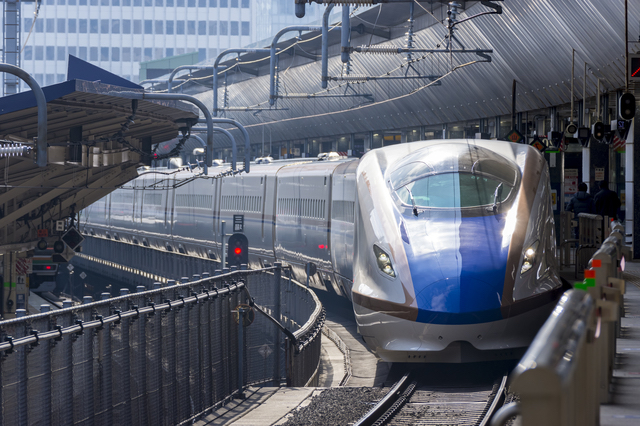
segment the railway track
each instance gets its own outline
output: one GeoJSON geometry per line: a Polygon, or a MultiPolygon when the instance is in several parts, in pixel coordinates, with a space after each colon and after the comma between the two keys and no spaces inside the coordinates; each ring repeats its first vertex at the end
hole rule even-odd
{"type": "Polygon", "coordinates": [[[494,383],[460,387],[440,387],[424,384],[412,379],[408,372],[392,388],[389,393],[353,426],[397,426],[410,425],[414,426],[441,425],[462,425],[469,426],[473,425],[482,426],[488,425],[491,417],[503,401],[507,376],[500,377],[494,383]]]}

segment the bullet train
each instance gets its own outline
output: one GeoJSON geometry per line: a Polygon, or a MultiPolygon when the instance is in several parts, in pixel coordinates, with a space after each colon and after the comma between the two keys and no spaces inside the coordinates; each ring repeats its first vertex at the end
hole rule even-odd
{"type": "Polygon", "coordinates": [[[553,309],[565,286],[558,274],[555,257],[555,236],[548,168],[543,156],[531,146],[498,141],[478,140],[433,140],[388,146],[368,152],[359,160],[315,161],[286,161],[252,165],[251,173],[222,178],[194,178],[193,172],[150,171],[84,210],[80,223],[85,233],[155,249],[211,259],[221,259],[221,221],[226,221],[228,236],[234,215],[243,215],[251,267],[263,267],[279,260],[291,266],[299,281],[306,282],[305,265],[312,261],[319,271],[310,278],[312,286],[343,295],[352,301],[359,332],[374,353],[388,362],[467,362],[519,358],[553,309]]]}

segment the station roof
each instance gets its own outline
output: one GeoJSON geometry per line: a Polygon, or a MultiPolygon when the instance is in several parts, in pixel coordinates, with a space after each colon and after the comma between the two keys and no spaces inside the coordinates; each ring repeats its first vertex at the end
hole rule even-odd
{"type": "MultiPolygon", "coordinates": [[[[193,104],[177,101],[155,100],[132,100],[132,95],[144,92],[141,87],[72,56],[69,61],[69,81],[42,88],[47,102],[47,123],[48,165],[39,168],[32,159],[34,154],[3,156],[0,162],[4,178],[0,184],[0,252],[29,250],[34,247],[39,229],[49,230],[50,243],[59,236],[54,233],[55,221],[73,217],[81,210],[138,175],[137,169],[146,158],[142,153],[149,153],[151,145],[175,138],[186,122],[196,123],[199,111],[193,104]]],[[[0,146],[32,145],[38,128],[36,99],[31,90],[0,98],[0,146]]]]}
{"type": "MultiPolygon", "coordinates": [[[[83,126],[83,139],[107,137],[118,131],[132,113],[132,101],[126,94],[143,93],[142,89],[129,88],[100,82],[75,79],[42,88],[47,101],[48,121],[48,144],[66,143],[69,138],[69,128],[83,126]]],[[[154,144],[177,137],[180,121],[197,119],[198,113],[195,106],[180,101],[159,101],[139,100],[137,106],[136,117],[125,135],[138,139],[151,137],[154,144]]],[[[0,98],[0,133],[6,140],[8,135],[31,141],[37,134],[37,110],[35,98],[31,90],[0,98]]]]}

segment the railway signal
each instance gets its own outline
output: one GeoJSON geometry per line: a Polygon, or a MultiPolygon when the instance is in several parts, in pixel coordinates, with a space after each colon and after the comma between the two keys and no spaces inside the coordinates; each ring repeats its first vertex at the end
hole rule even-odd
{"type": "Polygon", "coordinates": [[[603,123],[599,121],[592,126],[592,134],[595,139],[599,141],[602,141],[605,136],[605,127],[603,123]]]}
{"type": "Polygon", "coordinates": [[[636,108],[634,95],[630,93],[626,93],[621,95],[619,99],[618,106],[618,112],[621,119],[626,120],[630,120],[634,118],[636,108]]]}
{"type": "Polygon", "coordinates": [[[248,264],[248,239],[244,234],[236,233],[230,236],[228,241],[227,250],[227,261],[229,266],[239,266],[243,264],[248,264]]]}

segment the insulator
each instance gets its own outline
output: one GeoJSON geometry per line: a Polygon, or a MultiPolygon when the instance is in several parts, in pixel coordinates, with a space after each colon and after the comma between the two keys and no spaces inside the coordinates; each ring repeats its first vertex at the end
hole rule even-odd
{"type": "Polygon", "coordinates": [[[337,78],[342,81],[355,82],[365,81],[369,80],[369,77],[364,75],[347,75],[337,78]]]}
{"type": "Polygon", "coordinates": [[[21,145],[15,146],[0,146],[0,157],[15,156],[20,156],[28,154],[30,150],[30,147],[21,145]]]}
{"type": "Polygon", "coordinates": [[[391,46],[361,46],[356,49],[361,53],[382,54],[399,54],[401,49],[397,47],[391,46]]]}

